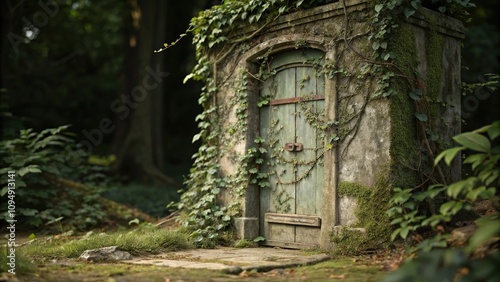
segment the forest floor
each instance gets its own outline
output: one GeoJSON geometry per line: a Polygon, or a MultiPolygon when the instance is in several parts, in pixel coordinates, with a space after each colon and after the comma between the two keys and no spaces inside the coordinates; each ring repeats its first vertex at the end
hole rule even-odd
{"type": "MultiPolygon", "coordinates": [[[[121,231],[112,231],[90,234],[37,236],[33,239],[33,234],[19,234],[15,242],[20,245],[16,249],[16,276],[5,271],[6,248],[2,248],[0,260],[3,267],[0,273],[0,282],[6,281],[19,282],[64,282],[69,281],[102,282],[136,282],[211,281],[373,281],[380,281],[391,272],[397,269],[404,260],[404,248],[400,245],[392,245],[393,249],[386,249],[358,256],[342,256],[338,255],[325,257],[325,253],[316,250],[292,251],[296,257],[287,254],[288,262],[271,268],[246,269],[247,263],[256,262],[257,265],[280,260],[279,254],[287,250],[276,248],[256,248],[254,244],[249,248],[220,247],[216,249],[228,250],[233,253],[239,253],[239,257],[231,261],[218,254],[213,255],[214,249],[196,249],[189,243],[188,236],[175,226],[168,225],[169,219],[167,223],[160,221],[162,229],[150,224],[127,228],[121,231]],[[131,262],[97,263],[82,261],[77,257],[85,250],[115,245],[120,246],[134,254],[133,259],[143,264],[132,264],[131,262]],[[241,270],[229,273],[221,268],[210,269],[178,267],[183,262],[200,264],[221,263],[227,266],[240,266],[241,270]],[[320,257],[313,262],[302,263],[301,257],[320,257]],[[253,250],[253,256],[251,260],[249,253],[253,250]],[[205,254],[213,253],[211,257],[205,254]]],[[[467,225],[461,228],[458,238],[467,238],[473,229],[469,230],[474,225],[467,225]]],[[[475,209],[479,212],[490,209],[489,205],[484,204],[475,209]]],[[[6,246],[6,236],[0,236],[0,245],[6,246]]],[[[452,244],[456,241],[450,238],[452,244]]]]}
{"type": "Polygon", "coordinates": [[[313,265],[288,268],[278,268],[266,272],[244,271],[236,275],[226,274],[219,270],[175,268],[147,265],[134,265],[122,263],[87,263],[72,259],[48,262],[37,266],[36,271],[28,275],[16,276],[5,274],[0,275],[0,281],[22,281],[37,282],[48,281],[52,282],[83,281],[131,282],[140,281],[148,282],[199,281],[336,281],[380,281],[388,272],[389,265],[387,260],[381,258],[381,254],[376,255],[335,258],[313,265]]]}
{"type": "Polygon", "coordinates": [[[144,254],[133,259],[142,262],[149,260],[157,265],[147,264],[134,264],[122,262],[110,263],[100,263],[86,262],[76,258],[54,258],[36,259],[34,268],[30,271],[14,275],[5,272],[0,274],[0,281],[53,282],[81,281],[92,282],[130,282],[134,281],[145,282],[204,281],[335,281],[379,281],[392,270],[396,269],[401,261],[401,250],[382,250],[376,253],[357,256],[343,256],[327,257],[324,253],[317,251],[304,251],[267,248],[217,248],[233,253],[234,261],[224,260],[223,255],[215,254],[213,249],[192,249],[181,251],[169,251],[156,254],[144,254]],[[223,263],[229,266],[243,266],[247,263],[255,262],[259,265],[268,264],[281,260],[286,263],[269,268],[263,267],[253,269],[244,267],[233,274],[228,274],[226,270],[216,269],[173,267],[161,261],[168,260],[187,261],[191,263],[223,263]],[[279,257],[289,252],[286,259],[279,257]],[[308,262],[302,263],[301,256],[308,262]],[[262,258],[259,264],[259,254],[262,258]]]}

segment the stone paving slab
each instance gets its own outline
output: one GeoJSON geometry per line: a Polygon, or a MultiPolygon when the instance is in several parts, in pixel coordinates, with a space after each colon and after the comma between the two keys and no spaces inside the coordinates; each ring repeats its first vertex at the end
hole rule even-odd
{"type": "Polygon", "coordinates": [[[125,263],[155,265],[169,267],[198,268],[215,270],[219,270],[228,273],[237,274],[245,270],[267,271],[278,268],[283,268],[315,264],[329,259],[329,255],[315,253],[313,254],[298,250],[293,250],[277,248],[268,248],[264,247],[256,248],[236,248],[223,247],[215,249],[200,249],[162,253],[154,256],[137,258],[121,261],[125,263]]]}

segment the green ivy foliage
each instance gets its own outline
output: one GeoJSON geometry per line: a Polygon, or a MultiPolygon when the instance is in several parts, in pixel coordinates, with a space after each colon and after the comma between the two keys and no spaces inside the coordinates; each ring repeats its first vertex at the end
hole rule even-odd
{"type": "MultiPolygon", "coordinates": [[[[68,130],[68,126],[61,126],[57,128],[46,129],[40,132],[35,132],[31,129],[21,130],[18,138],[0,141],[0,182],[2,202],[12,200],[15,204],[15,218],[19,224],[29,227],[40,228],[44,225],[56,223],[75,229],[83,230],[96,225],[105,217],[103,210],[96,200],[108,180],[106,173],[107,167],[99,164],[90,165],[84,160],[76,167],[68,159],[69,155],[77,156],[72,135],[68,130]],[[62,178],[86,183],[91,190],[86,192],[63,186],[53,179],[62,178]],[[9,180],[15,183],[14,190],[15,194],[9,191],[9,180]]],[[[7,209],[7,205],[2,205],[1,214],[3,219],[11,219],[7,209]]]]}
{"type": "MultiPolygon", "coordinates": [[[[374,15],[372,21],[372,31],[368,38],[372,42],[372,48],[374,52],[374,58],[377,62],[372,71],[378,75],[378,83],[381,87],[375,95],[385,97],[395,95],[396,91],[390,87],[391,81],[396,78],[396,74],[403,76],[408,76],[412,74],[402,73],[398,66],[393,65],[392,63],[396,56],[393,51],[389,47],[390,38],[393,31],[399,27],[398,23],[401,19],[412,17],[422,6],[460,19],[465,20],[468,14],[465,9],[476,6],[468,0],[433,0],[429,1],[413,0],[377,0],[374,9],[374,15]]],[[[414,91],[419,89],[414,89],[410,95],[416,100],[420,98],[415,95],[414,91]]]]}

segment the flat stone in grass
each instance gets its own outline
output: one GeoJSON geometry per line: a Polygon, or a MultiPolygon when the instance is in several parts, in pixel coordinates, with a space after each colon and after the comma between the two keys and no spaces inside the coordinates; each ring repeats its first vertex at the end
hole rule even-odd
{"type": "Polygon", "coordinates": [[[232,274],[238,274],[243,271],[255,270],[261,272],[282,268],[301,266],[315,264],[329,259],[329,255],[315,253],[317,254],[306,253],[302,251],[276,248],[235,248],[223,247],[215,249],[199,249],[183,251],[163,253],[150,257],[136,258],[132,260],[125,260],[124,263],[153,265],[160,266],[219,270],[225,273],[232,274]]]}
{"type": "Polygon", "coordinates": [[[106,262],[113,261],[128,260],[133,257],[127,252],[119,250],[117,246],[109,246],[111,247],[106,247],[95,249],[87,250],[82,253],[79,258],[86,261],[99,262],[106,262]]]}

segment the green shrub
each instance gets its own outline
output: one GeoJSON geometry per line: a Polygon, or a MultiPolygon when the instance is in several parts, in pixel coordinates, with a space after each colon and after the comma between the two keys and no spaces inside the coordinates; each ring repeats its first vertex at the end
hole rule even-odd
{"type": "Polygon", "coordinates": [[[38,133],[30,129],[20,131],[18,138],[0,141],[0,182],[2,202],[6,203],[10,200],[15,205],[15,213],[9,213],[7,205],[2,205],[0,210],[2,219],[9,219],[13,214],[18,222],[28,226],[38,228],[47,223],[60,223],[71,228],[86,229],[99,223],[105,216],[102,208],[96,201],[103,187],[97,184],[105,184],[108,178],[106,174],[106,166],[88,164],[86,157],[80,152],[75,152],[75,145],[67,125],[51,129],[46,129],[38,133]],[[76,189],[62,183],[59,179],[68,179],[77,182],[84,182],[89,190],[76,189]]]}
{"type": "MultiPolygon", "coordinates": [[[[463,161],[463,165],[470,165],[472,174],[465,178],[449,185],[431,185],[426,192],[414,193],[412,189],[396,189],[391,200],[393,206],[388,210],[388,214],[393,218],[392,224],[397,227],[392,236],[393,240],[399,237],[405,239],[412,232],[420,231],[424,229],[435,229],[439,225],[449,222],[463,211],[471,210],[475,202],[486,199],[494,202],[498,201],[498,189],[500,185],[500,146],[498,142],[500,135],[500,120],[474,131],[460,134],[452,138],[460,145],[444,151],[435,158],[436,165],[443,159],[448,166],[460,152],[467,150],[470,154],[463,161]],[[435,214],[425,215],[417,207],[427,201],[431,202],[438,197],[445,199],[438,207],[435,214]]],[[[439,234],[420,242],[414,250],[418,251],[417,258],[408,262],[396,272],[388,276],[384,281],[423,281],[428,278],[432,281],[454,281],[457,276],[464,281],[496,281],[500,276],[500,270],[496,267],[500,261],[499,249],[481,250],[482,246],[500,236],[500,221],[497,204],[496,208],[493,214],[484,215],[475,221],[477,228],[463,248],[456,248],[442,249],[448,247],[447,239],[449,234],[439,234]],[[425,272],[434,276],[424,278],[425,272]]]]}

